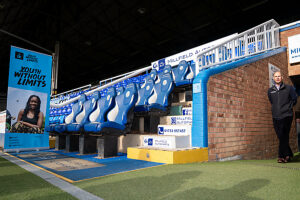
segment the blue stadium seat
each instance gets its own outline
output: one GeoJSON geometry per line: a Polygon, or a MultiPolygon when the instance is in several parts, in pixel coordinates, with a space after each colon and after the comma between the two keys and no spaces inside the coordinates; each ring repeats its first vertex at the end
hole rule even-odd
{"type": "Polygon", "coordinates": [[[174,87],[174,85],[173,80],[171,75],[167,70],[161,77],[159,83],[155,84],[153,93],[148,100],[149,107],[149,111],[153,112],[160,111],[168,111],[168,107],[170,106],[171,97],[170,99],[169,97],[174,87]]]}
{"type": "Polygon", "coordinates": [[[183,61],[180,61],[177,67],[173,68],[172,73],[173,71],[173,78],[176,85],[176,86],[185,85],[183,84],[188,84],[190,83],[189,80],[186,79],[186,76],[188,72],[189,68],[188,64],[185,60],[181,60],[183,61]]]}
{"type": "MultiPolygon", "coordinates": [[[[115,101],[116,91],[114,87],[111,87],[107,92],[107,96],[105,97],[100,98],[97,102],[97,107],[89,116],[89,123],[84,124],[84,131],[87,132],[97,132],[97,127],[99,124],[104,122],[107,121],[107,114],[115,105],[115,101]]],[[[121,87],[118,89],[119,95],[123,93],[123,88],[121,87]]]]}
{"type": "Polygon", "coordinates": [[[78,103],[73,104],[72,108],[72,112],[67,116],[65,118],[65,123],[61,124],[56,124],[53,128],[52,130],[50,127],[51,132],[62,133],[66,131],[67,124],[74,123],[77,115],[80,113],[83,107],[83,104],[86,100],[86,95],[82,94],[77,102],[78,103]]]}
{"type": "Polygon", "coordinates": [[[164,74],[169,73],[171,74],[172,73],[172,69],[171,65],[165,65],[163,69],[159,71],[159,73],[157,75],[157,81],[156,79],[155,84],[159,83],[161,78],[164,74]]]}
{"type": "Polygon", "coordinates": [[[135,105],[134,111],[137,112],[147,112],[148,110],[148,101],[149,97],[153,94],[154,90],[154,80],[150,78],[149,78],[145,84],[146,85],[142,88],[139,88],[138,91],[138,99],[135,105]]]}
{"type": "Polygon", "coordinates": [[[108,112],[107,117],[108,121],[106,122],[100,123],[97,127],[97,132],[101,134],[118,135],[126,134],[130,129],[131,128],[131,124],[128,119],[131,119],[133,115],[133,109],[135,104],[137,100],[137,88],[136,84],[132,83],[131,83],[129,84],[128,84],[124,92],[116,97],[115,100],[116,103],[114,107],[108,112]]]}
{"type": "Polygon", "coordinates": [[[158,79],[157,74],[157,70],[153,69],[152,69],[150,73],[146,76],[144,78],[144,82],[141,86],[141,88],[145,87],[145,83],[146,84],[148,79],[151,79],[155,81],[153,82],[157,81],[157,77],[158,79]]]}
{"type": "Polygon", "coordinates": [[[189,64],[189,71],[187,75],[186,74],[186,79],[189,80],[189,83],[192,84],[194,78],[196,73],[195,70],[195,66],[196,68],[195,63],[196,62],[191,61],[189,64]]]}
{"type": "Polygon", "coordinates": [[[89,115],[96,109],[96,105],[98,100],[100,97],[100,93],[99,91],[95,91],[91,96],[89,100],[84,102],[82,111],[76,116],[75,121],[76,122],[68,124],[66,128],[67,132],[81,132],[83,128],[84,124],[88,123],[89,121],[89,115]]]}

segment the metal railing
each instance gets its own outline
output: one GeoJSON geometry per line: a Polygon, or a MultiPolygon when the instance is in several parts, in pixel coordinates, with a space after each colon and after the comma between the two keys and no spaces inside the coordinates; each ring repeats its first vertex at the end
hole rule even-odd
{"type": "Polygon", "coordinates": [[[69,90],[55,95],[52,95],[51,98],[55,98],[61,96],[62,95],[69,94],[70,93],[79,91],[91,88],[92,85],[90,84],[83,86],[69,90]]]}
{"type": "Polygon", "coordinates": [[[280,46],[279,33],[279,24],[273,19],[268,21],[246,31],[239,34],[235,37],[228,40],[216,46],[205,51],[200,53],[196,58],[196,75],[202,70],[213,66],[222,64],[246,57],[252,55],[276,48],[280,46]]]}
{"type": "MultiPolygon", "coordinates": [[[[123,81],[135,76],[139,75],[153,68],[150,66],[149,66],[147,67],[130,72],[117,76],[104,80],[99,82],[100,84],[97,88],[93,89],[88,92],[87,92],[84,94],[88,96],[90,95],[94,92],[96,91],[100,91],[116,84],[123,81]],[[101,86],[101,84],[104,84],[104,85],[101,86]],[[109,81],[111,82],[108,82],[109,81]]],[[[57,104],[53,103],[50,104],[50,108],[51,107],[59,108],[69,104],[79,99],[80,97],[80,95],[62,103],[57,104]]]]}

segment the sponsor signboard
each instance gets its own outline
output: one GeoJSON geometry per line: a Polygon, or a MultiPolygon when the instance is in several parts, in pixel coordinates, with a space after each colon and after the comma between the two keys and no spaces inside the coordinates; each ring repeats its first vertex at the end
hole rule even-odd
{"type": "Polygon", "coordinates": [[[144,136],[143,141],[143,146],[147,147],[162,148],[166,148],[170,149],[175,148],[175,138],[173,137],[166,137],[148,136],[144,136]]]}
{"type": "Polygon", "coordinates": [[[191,135],[191,125],[158,125],[158,135],[171,135],[175,136],[175,135],[179,136],[184,135],[191,135]]]}
{"type": "Polygon", "coordinates": [[[192,116],[170,116],[170,124],[173,125],[179,125],[192,124],[192,116]]]}
{"type": "Polygon", "coordinates": [[[288,38],[288,46],[289,56],[289,60],[290,64],[292,64],[300,62],[300,34],[296,35],[293,36],[289,37],[288,38]]]}
{"type": "Polygon", "coordinates": [[[49,105],[50,101],[51,78],[52,56],[24,49],[12,46],[11,48],[9,76],[7,98],[7,112],[11,116],[5,133],[4,151],[18,151],[26,149],[42,149],[49,148],[49,134],[43,130],[48,124],[49,105]]]}
{"type": "Polygon", "coordinates": [[[169,65],[174,66],[178,65],[180,61],[184,60],[189,61],[194,60],[197,55],[207,49],[211,48],[236,36],[238,34],[236,33],[223,38],[222,38],[206,44],[202,45],[196,47],[179,53],[165,58],[159,60],[151,63],[153,69],[159,70],[163,69],[165,65],[169,65]]]}

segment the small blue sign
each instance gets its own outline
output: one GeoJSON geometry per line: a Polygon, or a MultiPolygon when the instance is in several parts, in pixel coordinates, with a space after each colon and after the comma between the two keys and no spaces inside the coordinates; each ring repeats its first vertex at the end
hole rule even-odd
{"type": "Polygon", "coordinates": [[[165,59],[165,58],[158,61],[159,69],[160,70],[162,70],[165,66],[165,59]]]}
{"type": "Polygon", "coordinates": [[[164,127],[158,127],[158,134],[160,135],[164,135],[164,127]]]}
{"type": "Polygon", "coordinates": [[[149,146],[153,146],[153,138],[149,138],[148,140],[148,144],[149,146]]]}

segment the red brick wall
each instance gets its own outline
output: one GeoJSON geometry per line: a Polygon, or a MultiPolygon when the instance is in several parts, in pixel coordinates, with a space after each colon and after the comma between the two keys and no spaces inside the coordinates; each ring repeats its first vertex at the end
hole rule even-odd
{"type": "MultiPolygon", "coordinates": [[[[278,142],[273,127],[271,113],[271,107],[267,95],[267,91],[269,87],[269,81],[268,62],[280,68],[286,83],[291,84],[288,74],[287,57],[286,53],[281,53],[265,59],[213,76],[209,79],[208,86],[208,140],[209,160],[217,160],[226,158],[257,159],[265,159],[277,157],[278,142]]],[[[293,123],[290,138],[290,144],[294,152],[297,148],[295,123],[293,123]]]]}

